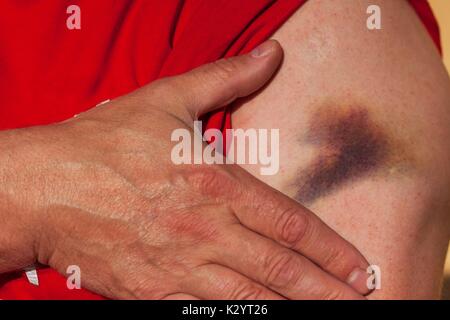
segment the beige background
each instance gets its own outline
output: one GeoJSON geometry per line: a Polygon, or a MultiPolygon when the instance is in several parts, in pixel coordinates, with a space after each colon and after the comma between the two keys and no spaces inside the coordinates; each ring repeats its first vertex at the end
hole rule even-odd
{"type": "MultiPolygon", "coordinates": [[[[447,70],[450,70],[450,0],[429,0],[429,1],[433,8],[433,10],[439,22],[441,31],[441,38],[443,46],[444,56],[444,62],[447,66],[447,70]]],[[[447,258],[445,270],[445,276],[443,292],[443,298],[450,300],[450,246],[448,255],[447,253],[447,258]]]]}

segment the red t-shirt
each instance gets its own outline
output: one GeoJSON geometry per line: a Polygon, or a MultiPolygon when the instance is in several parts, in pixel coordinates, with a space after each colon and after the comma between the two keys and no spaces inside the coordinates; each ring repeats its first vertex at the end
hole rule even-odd
{"type": "MultiPolygon", "coordinates": [[[[115,0],[58,0],[38,0],[28,1],[2,0],[0,7],[0,130],[47,124],[62,121],[93,107],[103,101],[123,95],[158,78],[182,73],[207,62],[247,52],[271,36],[307,0],[115,0]],[[81,29],[68,29],[66,21],[74,12],[67,13],[67,8],[75,3],[80,9],[81,29]]],[[[0,276],[0,299],[101,299],[101,297],[84,290],[69,290],[66,286],[66,279],[50,268],[38,269],[39,286],[32,286],[22,272],[0,276]]],[[[439,30],[426,0],[410,0],[435,42],[439,47],[439,30]]],[[[228,109],[210,115],[207,126],[222,129],[231,128],[231,118],[228,109]]]]}

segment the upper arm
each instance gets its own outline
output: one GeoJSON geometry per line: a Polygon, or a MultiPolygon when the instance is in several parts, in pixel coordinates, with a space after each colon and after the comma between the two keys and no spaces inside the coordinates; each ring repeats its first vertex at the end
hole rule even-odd
{"type": "MultiPolygon", "coordinates": [[[[360,249],[370,262],[380,266],[382,274],[382,287],[373,297],[432,297],[437,295],[444,257],[449,237],[450,135],[450,82],[434,45],[417,17],[406,1],[378,0],[382,13],[382,30],[369,31],[366,27],[366,9],[371,3],[366,0],[340,2],[338,7],[332,0],[307,2],[274,36],[285,49],[285,60],[278,74],[264,90],[242,104],[233,114],[233,126],[245,128],[280,128],[280,172],[274,176],[259,176],[264,181],[308,206],[326,222],[360,249]]],[[[257,167],[246,166],[251,173],[258,175],[257,167]]]]}

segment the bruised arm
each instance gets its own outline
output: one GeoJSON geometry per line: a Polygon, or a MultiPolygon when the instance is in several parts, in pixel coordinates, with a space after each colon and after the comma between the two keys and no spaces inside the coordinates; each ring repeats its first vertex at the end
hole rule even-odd
{"type": "MultiPolygon", "coordinates": [[[[406,1],[377,0],[382,12],[382,30],[368,30],[366,26],[366,8],[373,3],[365,0],[335,2],[325,0],[307,2],[274,36],[285,48],[285,62],[269,86],[252,98],[237,105],[233,115],[233,126],[237,128],[280,128],[280,171],[275,176],[259,176],[258,166],[245,166],[246,169],[264,181],[307,206],[362,251],[370,262],[381,268],[381,289],[371,294],[371,298],[438,298],[445,254],[449,239],[450,151],[450,82],[436,49],[420,20],[406,1]]],[[[333,263],[339,264],[338,256],[333,263]]]]}
{"type": "Polygon", "coordinates": [[[355,180],[366,178],[374,175],[397,171],[401,167],[405,170],[407,166],[411,166],[412,162],[399,143],[395,143],[393,135],[372,120],[369,109],[355,105],[344,105],[342,106],[324,106],[314,111],[300,143],[304,145],[309,145],[315,148],[316,153],[312,160],[306,167],[299,170],[298,175],[294,180],[294,187],[296,191],[294,198],[305,204],[311,204],[316,200],[329,195],[355,180]]]}

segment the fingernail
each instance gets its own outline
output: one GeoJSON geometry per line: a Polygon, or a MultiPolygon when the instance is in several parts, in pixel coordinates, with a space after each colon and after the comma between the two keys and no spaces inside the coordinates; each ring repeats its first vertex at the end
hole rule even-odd
{"type": "Polygon", "coordinates": [[[274,47],[272,42],[270,41],[266,41],[251,51],[250,55],[253,57],[258,58],[260,58],[268,55],[272,53],[274,47]]]}
{"type": "Polygon", "coordinates": [[[369,274],[364,270],[360,268],[355,268],[349,275],[347,278],[347,284],[354,288],[357,291],[361,294],[364,295],[368,294],[371,290],[369,289],[368,284],[369,274]]]}

